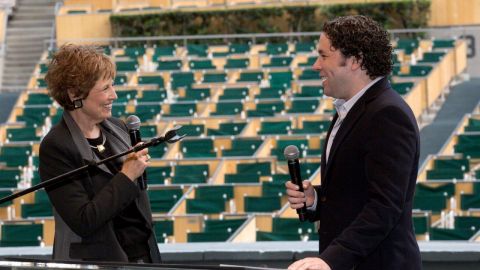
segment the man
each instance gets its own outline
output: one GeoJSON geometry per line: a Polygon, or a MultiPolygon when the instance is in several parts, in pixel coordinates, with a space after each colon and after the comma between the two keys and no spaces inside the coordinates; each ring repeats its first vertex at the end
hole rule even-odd
{"type": "Polygon", "coordinates": [[[313,67],[321,74],[325,94],[336,99],[334,103],[337,111],[328,132],[321,163],[321,185],[313,187],[307,180],[303,182],[304,192],[298,191],[298,187],[290,181],[286,183],[288,199],[292,208],[297,209],[307,205],[309,221],[320,221],[319,236],[320,240],[319,257],[302,259],[290,265],[289,269],[365,270],[370,269],[380,270],[421,269],[421,259],[412,224],[412,206],[418,168],[419,148],[419,135],[415,117],[407,104],[391,87],[386,76],[392,71],[391,48],[388,33],[376,22],[366,16],[346,16],[326,22],[318,44],[318,58],[313,67]]]}

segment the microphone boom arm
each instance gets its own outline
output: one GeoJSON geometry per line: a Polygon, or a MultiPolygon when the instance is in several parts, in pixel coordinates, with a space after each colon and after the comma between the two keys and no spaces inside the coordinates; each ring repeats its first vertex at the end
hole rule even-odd
{"type": "Polygon", "coordinates": [[[68,177],[84,171],[90,168],[100,165],[109,161],[128,154],[133,152],[137,152],[143,149],[150,147],[156,146],[163,143],[167,143],[171,144],[179,141],[187,135],[178,135],[177,132],[182,126],[176,126],[171,130],[167,131],[163,137],[162,136],[153,138],[146,142],[142,144],[133,147],[128,150],[101,160],[97,162],[92,160],[87,161],[88,164],[73,170],[57,176],[26,189],[22,190],[18,192],[4,197],[0,199],[0,204],[7,202],[27,194],[38,190],[42,188],[46,188],[59,183],[63,182],[68,179],[68,177]]]}

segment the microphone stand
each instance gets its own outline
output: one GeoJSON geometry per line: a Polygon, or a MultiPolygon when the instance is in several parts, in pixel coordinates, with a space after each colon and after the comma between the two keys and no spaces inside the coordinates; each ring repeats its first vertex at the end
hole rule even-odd
{"type": "Polygon", "coordinates": [[[160,144],[165,143],[169,143],[169,144],[177,142],[184,138],[186,135],[177,136],[177,132],[182,126],[175,126],[173,130],[168,131],[163,137],[156,137],[142,144],[136,146],[126,151],[109,157],[104,159],[97,162],[93,160],[89,161],[88,160],[88,164],[63,174],[55,177],[31,187],[20,191],[16,193],[9,195],[0,199],[0,204],[7,202],[19,197],[38,190],[42,188],[49,187],[56,184],[63,182],[68,179],[68,177],[84,171],[90,168],[100,165],[109,161],[128,154],[133,152],[137,152],[146,148],[160,144]]]}

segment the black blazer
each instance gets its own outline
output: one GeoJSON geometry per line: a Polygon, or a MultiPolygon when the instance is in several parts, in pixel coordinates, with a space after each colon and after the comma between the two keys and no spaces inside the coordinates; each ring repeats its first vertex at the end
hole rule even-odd
{"type": "MultiPolygon", "coordinates": [[[[328,163],[326,161],[325,146],[321,162],[321,186],[315,186],[318,196],[316,212],[309,212],[310,221],[320,220],[319,234],[320,242],[320,257],[328,263],[333,270],[352,269],[365,270],[369,269],[402,270],[407,269],[412,270],[421,269],[421,259],[413,228],[412,217],[412,203],[417,176],[419,156],[419,133],[415,117],[407,104],[391,87],[387,79],[383,78],[374,84],[353,106],[343,121],[336,135],[330,150],[328,163]]],[[[327,140],[338,116],[335,115],[327,135],[327,140]]]]}
{"type": "MultiPolygon", "coordinates": [[[[53,259],[58,260],[122,261],[127,262],[128,258],[117,239],[113,224],[113,218],[117,215],[127,206],[133,203],[141,214],[145,221],[145,225],[152,233],[149,240],[150,254],[153,262],[160,262],[160,255],[155,238],[149,201],[146,191],[140,191],[136,184],[130,180],[122,173],[112,174],[104,164],[87,172],[73,177],[68,181],[46,190],[54,208],[55,230],[53,253],[53,259]]],[[[87,164],[88,160],[98,160],[78,127],[67,111],[65,112],[62,120],[50,130],[41,143],[40,148],[40,178],[44,181],[87,164]]],[[[130,148],[129,136],[125,124],[118,119],[110,118],[101,123],[102,131],[111,143],[114,154],[130,148]]]]}

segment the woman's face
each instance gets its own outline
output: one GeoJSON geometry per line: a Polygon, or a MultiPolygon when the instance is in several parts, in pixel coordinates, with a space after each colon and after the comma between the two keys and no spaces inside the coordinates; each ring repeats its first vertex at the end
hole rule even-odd
{"type": "Polygon", "coordinates": [[[96,124],[99,123],[108,118],[111,117],[112,105],[114,101],[117,97],[115,90],[113,86],[113,79],[99,79],[94,86],[90,91],[88,95],[83,101],[83,107],[79,109],[87,118],[88,121],[91,121],[96,124]]]}

